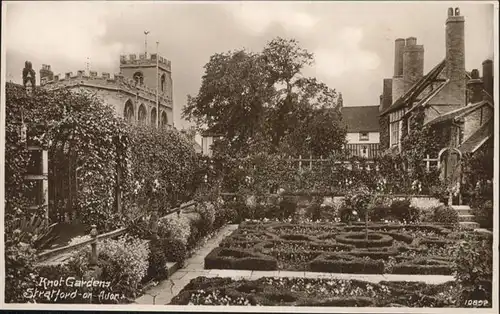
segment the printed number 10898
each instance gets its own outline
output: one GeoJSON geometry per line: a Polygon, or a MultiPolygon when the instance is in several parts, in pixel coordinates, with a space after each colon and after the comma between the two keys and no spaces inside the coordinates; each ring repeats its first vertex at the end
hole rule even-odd
{"type": "Polygon", "coordinates": [[[489,304],[488,300],[472,300],[470,299],[465,301],[465,305],[467,306],[480,307],[484,307],[488,305],[489,304]]]}

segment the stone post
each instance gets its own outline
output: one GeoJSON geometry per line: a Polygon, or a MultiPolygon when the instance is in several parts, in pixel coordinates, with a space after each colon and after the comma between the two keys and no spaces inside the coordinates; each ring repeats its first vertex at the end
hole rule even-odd
{"type": "Polygon", "coordinates": [[[158,239],[158,221],[159,219],[158,214],[158,210],[155,205],[152,211],[152,213],[150,219],[150,227],[152,235],[152,239],[158,239]]]}
{"type": "Polygon", "coordinates": [[[98,233],[96,227],[96,225],[92,225],[90,235],[93,240],[93,241],[91,244],[91,254],[89,264],[91,266],[97,266],[98,262],[97,242],[97,237],[98,233]]]}

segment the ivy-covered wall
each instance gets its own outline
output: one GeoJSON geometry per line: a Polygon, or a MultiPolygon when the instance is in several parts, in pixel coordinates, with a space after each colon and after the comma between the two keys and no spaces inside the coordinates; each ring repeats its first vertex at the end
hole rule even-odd
{"type": "Polygon", "coordinates": [[[389,131],[389,116],[388,114],[379,118],[380,130],[380,149],[383,150],[388,149],[390,144],[389,131]]]}

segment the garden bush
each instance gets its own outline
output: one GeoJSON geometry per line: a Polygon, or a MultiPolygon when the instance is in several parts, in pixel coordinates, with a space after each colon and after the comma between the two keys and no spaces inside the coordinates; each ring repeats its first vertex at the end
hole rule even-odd
{"type": "Polygon", "coordinates": [[[450,207],[445,205],[441,206],[435,207],[433,211],[434,213],[433,218],[434,222],[453,225],[458,224],[459,220],[457,211],[450,207]]]}
{"type": "Polygon", "coordinates": [[[238,217],[236,210],[228,206],[224,205],[223,205],[219,207],[219,209],[215,211],[214,225],[214,229],[218,229],[224,225],[225,224],[229,224],[234,223],[237,221],[238,217]]]}
{"type": "Polygon", "coordinates": [[[487,201],[480,202],[476,202],[475,206],[471,209],[473,209],[473,213],[475,217],[475,221],[480,224],[481,229],[482,228],[489,228],[489,229],[493,228],[493,223],[494,219],[493,212],[493,204],[491,200],[487,200],[487,201]]]}
{"type": "Polygon", "coordinates": [[[411,206],[411,202],[408,198],[404,200],[394,200],[390,206],[390,216],[400,221],[412,222],[416,222],[419,218],[420,214],[420,210],[418,208],[411,206]]]}
{"type": "Polygon", "coordinates": [[[280,211],[281,211],[282,215],[283,216],[279,218],[288,218],[292,216],[296,213],[298,200],[296,197],[288,196],[287,196],[283,198],[283,199],[279,204],[280,211]]]}
{"type": "Polygon", "coordinates": [[[200,218],[201,224],[199,230],[202,235],[205,235],[209,233],[213,228],[213,224],[215,220],[215,206],[213,203],[209,202],[203,202],[205,203],[197,204],[196,210],[200,215],[201,220],[200,218]]]}
{"type": "Polygon", "coordinates": [[[467,235],[458,247],[455,253],[455,278],[457,282],[461,284],[464,288],[460,297],[461,302],[468,300],[488,300],[491,305],[492,298],[493,262],[493,235],[484,236],[474,235],[467,235]]]}
{"type": "MultiPolygon", "coordinates": [[[[116,240],[108,239],[99,244],[99,264],[102,268],[102,274],[100,280],[113,282],[113,293],[122,293],[128,297],[136,297],[141,282],[147,273],[148,267],[148,260],[150,252],[149,247],[146,241],[129,237],[121,237],[116,240]]],[[[89,248],[86,255],[91,253],[89,248]]]]}
{"type": "Polygon", "coordinates": [[[168,273],[167,274],[166,263],[168,262],[167,253],[168,247],[166,247],[163,239],[154,239],[149,242],[150,253],[148,257],[148,266],[147,275],[145,276],[143,281],[154,279],[163,279],[167,277],[168,273]]]}
{"type": "Polygon", "coordinates": [[[35,268],[35,264],[37,260],[36,255],[36,250],[31,245],[24,243],[10,243],[6,242],[5,249],[5,303],[24,303],[29,301],[24,295],[28,288],[34,288],[37,274],[35,268]]]}
{"type": "Polygon", "coordinates": [[[186,246],[188,244],[191,234],[191,220],[185,215],[170,215],[159,220],[158,227],[158,234],[159,238],[170,238],[178,240],[186,246]]]}

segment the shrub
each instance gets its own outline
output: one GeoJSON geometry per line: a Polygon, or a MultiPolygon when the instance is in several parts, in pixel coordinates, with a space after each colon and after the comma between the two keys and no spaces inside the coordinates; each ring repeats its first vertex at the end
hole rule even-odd
{"type": "Polygon", "coordinates": [[[186,246],[187,245],[191,235],[191,222],[187,216],[183,215],[171,215],[159,220],[158,227],[158,234],[159,238],[172,238],[178,240],[186,246]]]}
{"type": "MultiPolygon", "coordinates": [[[[135,297],[140,283],[146,274],[148,269],[148,261],[150,250],[145,240],[134,239],[130,237],[122,237],[116,240],[105,240],[99,246],[99,258],[102,269],[102,275],[101,280],[114,282],[112,288],[114,293],[122,293],[130,297],[135,297]]],[[[87,255],[89,254],[89,250],[87,250],[87,255]]]]}
{"type": "Polygon", "coordinates": [[[473,209],[473,213],[475,217],[475,221],[479,223],[482,228],[493,228],[493,204],[491,200],[487,200],[489,201],[482,202],[478,202],[478,203],[473,209]]]}
{"type": "Polygon", "coordinates": [[[167,277],[167,270],[165,266],[168,261],[164,244],[164,240],[154,239],[149,242],[150,252],[148,259],[148,268],[146,277],[143,279],[163,279],[167,277]]]}
{"type": "Polygon", "coordinates": [[[477,300],[488,300],[491,305],[492,294],[493,266],[493,236],[481,237],[477,235],[467,235],[464,240],[459,245],[455,253],[455,280],[464,287],[461,297],[461,302],[472,299],[477,300]]]}
{"type": "Polygon", "coordinates": [[[283,199],[279,204],[280,210],[283,216],[279,218],[287,218],[292,216],[296,213],[298,200],[294,197],[288,197],[288,196],[283,198],[283,199]]]}
{"type": "Polygon", "coordinates": [[[433,218],[434,222],[453,225],[458,223],[459,220],[457,211],[452,208],[448,206],[443,205],[435,208],[434,209],[434,214],[433,218]]]}
{"type": "Polygon", "coordinates": [[[199,223],[197,225],[199,233],[200,231],[201,236],[205,236],[206,235],[211,231],[213,230],[213,226],[215,219],[215,207],[213,203],[209,202],[205,202],[201,203],[198,203],[196,207],[196,212],[199,213],[200,217],[199,223]]]}
{"type": "Polygon", "coordinates": [[[390,215],[394,218],[400,221],[412,222],[416,222],[419,218],[420,214],[420,209],[411,206],[411,202],[408,198],[404,200],[396,200],[391,204],[390,209],[390,215]]]}
{"type": "Polygon", "coordinates": [[[373,208],[370,215],[371,221],[380,221],[385,219],[389,219],[391,214],[391,208],[387,206],[378,206],[373,208]]]}
{"type": "Polygon", "coordinates": [[[218,229],[227,223],[235,223],[238,217],[237,211],[233,208],[223,205],[215,212],[214,224],[213,225],[214,229],[218,229]]]}
{"type": "Polygon", "coordinates": [[[5,251],[5,303],[24,303],[28,301],[24,295],[28,288],[33,288],[35,285],[36,272],[34,266],[36,262],[36,252],[29,244],[21,243],[11,244],[6,242],[5,251]]]}

